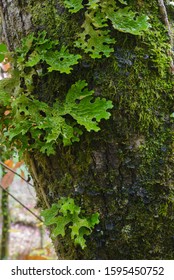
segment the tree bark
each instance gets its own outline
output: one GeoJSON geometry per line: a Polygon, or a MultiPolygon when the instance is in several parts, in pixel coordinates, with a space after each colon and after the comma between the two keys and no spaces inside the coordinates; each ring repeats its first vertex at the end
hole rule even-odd
{"type": "MultiPolygon", "coordinates": [[[[171,57],[169,53],[169,37],[158,7],[158,1],[154,0],[144,4],[140,1],[131,1],[133,9],[148,15],[151,23],[151,30],[144,37],[125,34],[115,31],[116,42],[113,53],[110,58],[104,58],[100,60],[94,60],[85,55],[80,63],[75,67],[71,75],[51,73],[37,85],[34,91],[39,100],[46,102],[53,102],[61,93],[63,97],[71,85],[79,79],[86,79],[91,88],[95,89],[95,94],[112,100],[114,105],[110,121],[102,121],[100,133],[84,133],[79,143],[76,143],[69,147],[58,145],[54,156],[47,156],[35,151],[28,153],[26,159],[33,177],[38,198],[38,206],[44,209],[47,208],[59,198],[63,196],[72,196],[78,205],[89,214],[100,212],[100,223],[95,228],[92,234],[87,237],[87,246],[84,250],[74,245],[68,233],[64,238],[60,237],[53,241],[59,259],[174,259],[174,226],[173,159],[173,125],[169,115],[173,112],[173,78],[170,72],[171,57]]],[[[0,0],[3,18],[3,35],[10,49],[13,50],[20,45],[21,38],[32,31],[47,30],[48,35],[67,45],[74,50],[72,44],[82,23],[81,12],[71,16],[59,0],[27,1],[0,0]]]]}

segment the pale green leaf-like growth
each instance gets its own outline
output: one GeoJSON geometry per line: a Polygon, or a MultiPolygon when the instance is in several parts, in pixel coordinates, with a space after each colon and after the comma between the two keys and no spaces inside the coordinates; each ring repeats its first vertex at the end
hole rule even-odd
{"type": "Polygon", "coordinates": [[[86,241],[84,235],[90,235],[95,225],[99,223],[99,214],[95,213],[88,217],[83,217],[85,216],[81,214],[81,208],[75,204],[74,199],[68,197],[68,198],[63,197],[59,199],[57,204],[52,204],[51,208],[49,209],[43,210],[40,215],[44,218],[44,222],[46,226],[48,226],[53,225],[54,227],[52,233],[52,237],[55,238],[55,237],[60,235],[64,237],[66,233],[66,229],[70,228],[71,234],[71,239],[73,239],[75,245],[80,245],[83,250],[86,246],[86,241]]]}
{"type": "Polygon", "coordinates": [[[22,70],[26,67],[33,67],[40,63],[41,62],[45,62],[49,65],[48,70],[50,72],[55,71],[59,71],[60,73],[64,73],[69,74],[73,68],[71,67],[79,62],[77,61],[82,57],[78,54],[70,54],[69,50],[64,46],[59,47],[59,43],[57,40],[53,41],[51,39],[47,39],[46,37],[46,33],[45,31],[38,33],[38,37],[35,37],[33,33],[26,37],[22,42],[22,46],[18,51],[18,56],[17,60],[19,69],[22,70]]]}
{"type": "Polygon", "coordinates": [[[97,9],[98,7],[98,3],[99,5],[100,0],[89,0],[87,6],[89,6],[91,10],[92,9],[97,9]]]}
{"type": "MultiPolygon", "coordinates": [[[[48,155],[55,153],[55,148],[57,143],[61,143],[65,146],[69,145],[80,140],[80,136],[85,129],[90,132],[92,130],[96,132],[100,130],[99,123],[102,119],[109,119],[110,113],[107,111],[113,107],[112,102],[108,101],[104,98],[94,98],[93,91],[88,91],[86,81],[80,80],[71,86],[63,102],[57,99],[51,106],[34,98],[32,94],[33,86],[33,75],[43,76],[37,72],[39,62],[45,62],[47,67],[47,72],[57,71],[61,73],[70,74],[73,65],[78,64],[78,59],[82,56],[71,54],[65,46],[59,46],[59,50],[56,50],[58,41],[46,38],[46,31],[38,33],[37,37],[32,33],[23,39],[21,48],[17,50],[16,57],[16,67],[11,78],[0,81],[0,94],[3,100],[2,105],[2,112],[5,112],[5,108],[8,104],[8,115],[3,117],[4,124],[3,135],[4,143],[8,141],[9,145],[15,145],[21,154],[26,150],[30,151],[37,150],[48,155]],[[25,93],[20,86],[21,80],[21,76],[25,87],[25,93]],[[71,120],[66,117],[71,115],[71,120]]],[[[97,17],[95,23],[96,26],[105,25],[104,21],[97,17]]]]}
{"type": "Polygon", "coordinates": [[[64,73],[69,74],[73,68],[72,69],[72,65],[78,64],[78,61],[81,57],[81,55],[76,54],[78,55],[70,54],[69,52],[65,46],[62,46],[60,50],[61,51],[48,51],[43,57],[43,61],[44,59],[49,66],[50,64],[50,67],[48,67],[48,71],[50,72],[55,71],[59,71],[60,73],[64,73]]]}
{"type": "Polygon", "coordinates": [[[96,58],[101,58],[104,54],[104,56],[109,57],[112,51],[113,52],[114,50],[112,46],[110,46],[110,45],[115,43],[115,39],[110,37],[109,33],[111,32],[107,29],[103,29],[103,28],[108,25],[106,23],[106,19],[102,17],[102,14],[98,11],[92,10],[90,13],[86,12],[85,15],[85,20],[82,26],[84,30],[79,36],[78,40],[75,42],[75,46],[84,50],[85,53],[89,53],[90,56],[95,59],[96,58]]]}
{"type": "MultiPolygon", "coordinates": [[[[29,150],[36,149],[48,155],[54,154],[55,143],[62,142],[64,146],[70,145],[74,142],[79,141],[82,133],[82,128],[78,127],[79,125],[84,127],[88,131],[92,130],[96,132],[100,129],[98,125],[101,119],[109,119],[110,114],[107,110],[112,108],[113,106],[111,101],[107,101],[103,98],[94,98],[93,93],[95,92],[88,90],[86,81],[80,80],[71,86],[66,96],[65,101],[61,104],[58,99],[51,107],[45,103],[35,99],[32,96],[28,97],[24,94],[22,94],[13,100],[11,102],[11,116],[14,116],[7,127],[7,131],[5,135],[10,143],[15,143],[21,153],[26,149],[29,150]],[[66,115],[70,115],[73,119],[71,122],[67,120],[66,115]]],[[[9,95],[4,93],[3,94],[4,98],[8,101],[9,95]]]]}
{"type": "Polygon", "coordinates": [[[96,132],[100,130],[98,123],[99,123],[101,119],[109,119],[110,115],[110,113],[106,110],[113,108],[112,102],[108,100],[107,102],[105,98],[98,98],[100,97],[94,98],[93,95],[94,91],[88,91],[87,87],[86,89],[87,84],[84,80],[76,82],[74,85],[73,84],[67,94],[65,103],[64,108],[65,108],[65,112],[71,115],[79,124],[84,126],[88,132],[92,130],[96,131],[96,132]]]}
{"type": "Polygon", "coordinates": [[[84,6],[82,4],[83,0],[64,0],[64,4],[66,8],[68,8],[71,13],[75,13],[82,9],[84,6]]]}
{"type": "MultiPolygon", "coordinates": [[[[112,24],[113,28],[121,32],[128,33],[135,35],[142,35],[144,31],[148,30],[150,26],[148,22],[148,16],[144,15],[139,15],[135,12],[132,11],[130,5],[129,7],[127,1],[121,0],[117,1],[124,5],[127,5],[127,7],[121,8],[118,7],[115,0],[89,0],[87,4],[86,3],[85,19],[82,25],[82,33],[77,35],[78,39],[75,43],[75,46],[84,50],[84,52],[89,54],[94,59],[103,57],[101,56],[109,57],[114,50],[113,45],[116,41],[116,39],[111,37],[110,32],[111,31],[109,25],[112,24]]],[[[74,0],[68,0],[69,6],[74,6],[74,0]]],[[[76,9],[69,8],[69,11],[74,13],[76,9]]],[[[64,3],[67,8],[66,0],[64,0],[64,3]]]]}
{"type": "Polygon", "coordinates": [[[115,13],[112,8],[110,8],[106,9],[106,17],[111,20],[113,27],[119,31],[132,34],[135,35],[142,35],[142,31],[143,32],[148,30],[150,26],[148,22],[148,16],[145,15],[137,16],[137,13],[131,11],[129,7],[126,7],[122,9],[118,9],[115,13]]]}

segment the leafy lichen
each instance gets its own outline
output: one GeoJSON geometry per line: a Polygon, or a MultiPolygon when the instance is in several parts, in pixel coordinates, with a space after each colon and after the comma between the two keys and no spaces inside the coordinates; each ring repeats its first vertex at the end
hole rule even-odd
{"type": "Polygon", "coordinates": [[[60,199],[59,200],[57,204],[53,204],[51,208],[46,210],[42,211],[41,215],[44,217],[44,221],[45,225],[49,226],[52,225],[56,225],[52,231],[52,235],[54,238],[60,234],[63,238],[65,235],[65,229],[68,228],[71,230],[71,237],[74,241],[75,245],[80,245],[83,250],[86,246],[86,241],[84,237],[84,235],[88,235],[92,233],[91,232],[95,225],[99,223],[99,214],[97,213],[93,214],[89,217],[84,217],[81,212],[81,208],[75,204],[74,199],[70,198],[64,198],[64,197],[60,199]]]}
{"type": "MultiPolygon", "coordinates": [[[[80,51],[82,58],[72,75],[50,72],[46,82],[39,81],[33,94],[41,100],[48,100],[52,105],[57,96],[63,102],[70,86],[80,80],[86,80],[91,89],[95,88],[95,94],[112,100],[114,104],[112,116],[106,125],[101,122],[101,131],[97,133],[84,133],[81,141],[68,147],[57,145],[56,155],[52,155],[48,158],[36,151],[32,156],[37,162],[38,174],[42,173],[46,187],[46,191],[51,204],[57,202],[57,197],[72,195],[81,207],[89,213],[100,211],[100,223],[94,229],[92,235],[87,236],[87,246],[82,253],[78,248],[73,246],[70,234],[59,235],[59,243],[56,249],[62,259],[174,259],[173,242],[174,225],[173,220],[174,207],[173,178],[174,159],[173,154],[173,121],[170,116],[173,111],[173,78],[169,72],[170,64],[168,36],[160,18],[156,1],[132,1],[127,2],[132,11],[137,11],[139,15],[143,13],[148,14],[151,29],[142,36],[138,36],[114,30],[110,25],[112,31],[109,36],[116,38],[116,42],[112,46],[114,50],[110,54],[109,58],[105,58],[102,52],[102,59],[93,59],[86,53],[80,51]]],[[[56,40],[60,37],[60,41],[71,47],[72,53],[76,53],[73,43],[76,38],[76,34],[82,33],[81,26],[85,20],[83,9],[68,16],[67,8],[62,14],[61,31],[58,24],[56,33],[52,18],[47,29],[46,20],[42,15],[42,24],[56,40]]],[[[100,1],[90,0],[90,5],[97,8],[100,1]]],[[[36,22],[36,28],[39,21],[39,14],[35,12],[36,22]]],[[[119,8],[124,1],[117,1],[119,8]]],[[[42,207],[42,196],[38,193],[42,207]]]]}
{"type": "Polygon", "coordinates": [[[120,8],[116,7],[116,2],[112,0],[106,1],[100,1],[89,1],[87,5],[87,10],[85,13],[85,20],[81,27],[85,30],[80,34],[78,34],[78,39],[75,43],[75,46],[82,49],[87,53],[93,58],[101,58],[103,55],[107,57],[114,51],[113,46],[115,39],[110,36],[109,20],[110,21],[114,29],[122,32],[129,33],[135,35],[142,35],[143,31],[147,31],[150,26],[148,22],[148,17],[145,15],[137,16],[135,12],[131,11],[130,7],[120,8]]]}

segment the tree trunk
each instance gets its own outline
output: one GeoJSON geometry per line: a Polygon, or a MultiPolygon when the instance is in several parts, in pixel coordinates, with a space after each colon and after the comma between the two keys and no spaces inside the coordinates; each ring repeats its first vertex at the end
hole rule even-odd
{"type": "MultiPolygon", "coordinates": [[[[26,159],[33,177],[38,198],[38,206],[44,209],[49,207],[61,197],[73,197],[78,205],[89,214],[100,212],[100,222],[95,228],[92,234],[87,237],[87,247],[83,250],[75,245],[68,234],[63,238],[58,236],[54,243],[59,259],[174,259],[174,197],[173,186],[174,182],[173,171],[174,162],[173,155],[173,125],[170,116],[173,111],[173,78],[170,72],[171,61],[170,46],[170,39],[165,24],[163,15],[158,5],[159,1],[155,0],[145,3],[131,0],[132,9],[148,15],[150,19],[151,27],[144,37],[115,32],[116,40],[114,51],[110,58],[96,59],[91,59],[88,55],[84,55],[80,63],[74,69],[71,75],[62,74],[52,72],[37,85],[34,91],[39,100],[50,103],[61,94],[64,95],[73,83],[79,79],[85,79],[97,95],[104,97],[113,101],[114,106],[110,120],[102,120],[100,132],[84,132],[80,142],[68,147],[58,144],[56,150],[56,154],[49,157],[36,151],[31,152],[26,155],[26,159]]],[[[3,18],[3,35],[10,49],[13,50],[20,45],[21,38],[31,31],[46,30],[49,36],[56,39],[73,49],[72,43],[80,29],[82,23],[81,12],[71,15],[58,0],[34,0],[22,1],[0,0],[3,18]]]]}

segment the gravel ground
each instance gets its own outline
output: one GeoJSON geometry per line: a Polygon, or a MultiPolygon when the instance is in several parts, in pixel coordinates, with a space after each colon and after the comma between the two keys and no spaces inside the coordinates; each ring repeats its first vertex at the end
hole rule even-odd
{"type": "MultiPolygon", "coordinates": [[[[32,258],[31,255],[36,256],[33,258],[37,259],[36,255],[37,256],[44,256],[49,259],[56,259],[56,257],[49,235],[48,231],[41,225],[40,221],[18,203],[14,199],[10,197],[9,202],[11,225],[9,233],[9,259],[28,259],[32,258]]],[[[39,210],[35,209],[36,201],[36,197],[34,189],[31,186],[17,178],[13,183],[8,190],[21,202],[31,210],[39,216],[39,210]]],[[[2,224],[1,217],[0,220],[0,229],[1,231],[2,224]]]]}

